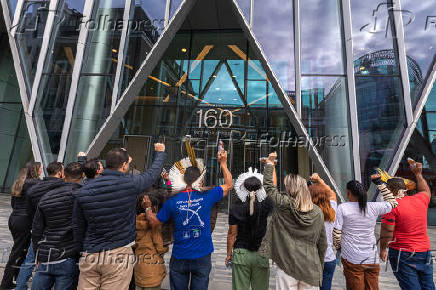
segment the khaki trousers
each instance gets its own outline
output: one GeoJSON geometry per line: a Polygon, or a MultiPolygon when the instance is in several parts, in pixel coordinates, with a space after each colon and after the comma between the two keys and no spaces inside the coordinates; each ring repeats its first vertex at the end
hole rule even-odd
{"type": "Polygon", "coordinates": [[[354,290],[379,290],[378,282],[378,278],[380,270],[380,264],[353,264],[342,258],[343,270],[344,275],[346,280],[346,288],[354,290]]]}
{"type": "Polygon", "coordinates": [[[132,278],[133,271],[135,260],[135,256],[131,247],[122,247],[97,253],[87,254],[83,254],[80,260],[79,265],[80,273],[78,285],[78,290],[91,290],[95,289],[106,290],[112,289],[121,290],[125,290],[129,289],[129,285],[132,278]]]}

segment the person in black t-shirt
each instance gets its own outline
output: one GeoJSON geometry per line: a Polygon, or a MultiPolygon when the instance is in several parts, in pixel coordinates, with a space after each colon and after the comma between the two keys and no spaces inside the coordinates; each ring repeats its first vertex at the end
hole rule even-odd
{"type": "Polygon", "coordinates": [[[254,290],[268,289],[269,283],[269,262],[267,258],[260,256],[257,252],[260,246],[266,231],[268,217],[271,213],[273,208],[273,204],[271,200],[267,195],[262,185],[263,179],[263,175],[255,171],[250,168],[248,172],[240,175],[235,183],[235,190],[238,198],[235,198],[229,213],[229,228],[227,240],[227,251],[226,266],[232,265],[232,281],[233,289],[244,290],[250,288],[254,290]]]}

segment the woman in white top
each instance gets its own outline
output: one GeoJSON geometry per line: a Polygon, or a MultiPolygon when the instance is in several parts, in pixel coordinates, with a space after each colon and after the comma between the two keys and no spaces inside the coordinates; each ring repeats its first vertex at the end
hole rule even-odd
{"type": "Polygon", "coordinates": [[[337,202],[336,193],[322,180],[316,172],[310,177],[309,188],[311,194],[313,203],[317,205],[322,210],[324,217],[324,221],[328,247],[327,248],[324,261],[323,276],[321,290],[330,290],[332,285],[332,281],[336,265],[336,256],[333,245],[332,239],[333,227],[334,225],[337,207],[337,202]]]}
{"type": "MultiPolygon", "coordinates": [[[[378,278],[380,269],[377,249],[377,245],[374,230],[378,216],[388,213],[398,205],[391,192],[383,195],[384,202],[367,202],[367,193],[363,185],[359,182],[354,180],[347,183],[347,196],[350,201],[339,205],[336,215],[336,220],[333,232],[333,242],[336,248],[341,250],[343,268],[347,289],[378,289],[378,278]]],[[[377,175],[372,175],[372,180],[380,177],[377,175]]]]}

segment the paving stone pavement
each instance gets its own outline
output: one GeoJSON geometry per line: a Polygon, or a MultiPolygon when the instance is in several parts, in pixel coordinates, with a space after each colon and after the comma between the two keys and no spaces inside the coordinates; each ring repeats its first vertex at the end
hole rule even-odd
{"type": "MultiPolygon", "coordinates": [[[[226,213],[219,213],[215,230],[213,234],[213,239],[215,250],[212,256],[212,262],[213,266],[210,278],[210,285],[209,289],[214,290],[224,290],[231,289],[231,270],[226,269],[224,262],[226,255],[227,218],[226,213]]],[[[8,218],[11,211],[10,204],[10,197],[4,194],[0,194],[0,279],[3,274],[5,263],[7,262],[8,252],[12,246],[12,238],[8,229],[8,218]]],[[[389,264],[381,263],[381,271],[379,279],[379,283],[380,289],[399,289],[398,283],[392,273],[389,264]]],[[[345,289],[345,280],[342,273],[342,268],[338,266],[335,271],[332,290],[345,289]]],[[[436,227],[429,227],[429,234],[432,245],[436,245],[436,227]]],[[[275,275],[275,266],[271,266],[270,289],[275,289],[274,281],[275,275]]],[[[162,289],[169,289],[168,276],[162,285],[162,289]]],[[[165,259],[168,267],[170,255],[166,254],[165,259]]],[[[375,232],[380,230],[378,225],[375,232]]],[[[436,280],[436,269],[434,275],[436,280]]]]}

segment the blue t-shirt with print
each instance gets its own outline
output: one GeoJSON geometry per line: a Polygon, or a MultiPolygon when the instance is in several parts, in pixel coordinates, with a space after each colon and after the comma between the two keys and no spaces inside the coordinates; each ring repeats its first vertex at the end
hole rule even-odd
{"type": "Polygon", "coordinates": [[[157,215],[158,220],[165,224],[172,216],[175,224],[174,231],[174,244],[172,254],[176,259],[195,259],[203,257],[210,254],[214,251],[211,234],[211,229],[210,220],[212,207],[223,198],[223,191],[221,187],[216,187],[206,192],[192,191],[184,191],[172,197],[164,203],[162,208],[157,215]]]}

